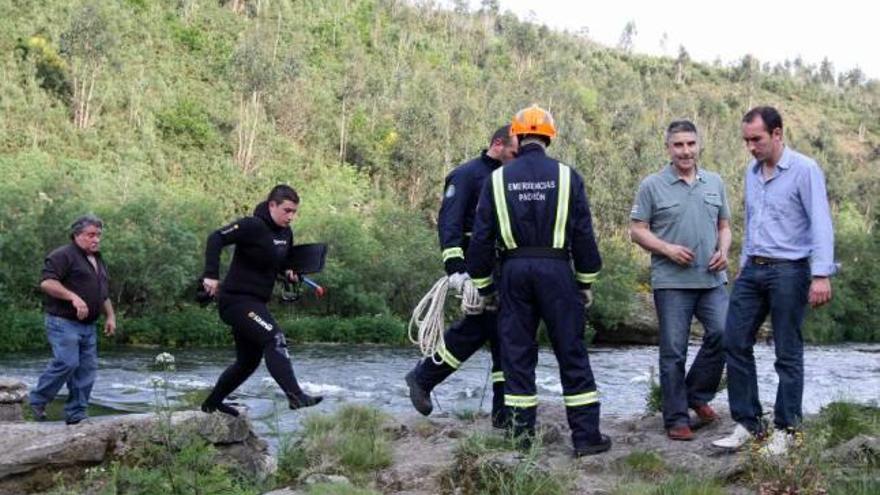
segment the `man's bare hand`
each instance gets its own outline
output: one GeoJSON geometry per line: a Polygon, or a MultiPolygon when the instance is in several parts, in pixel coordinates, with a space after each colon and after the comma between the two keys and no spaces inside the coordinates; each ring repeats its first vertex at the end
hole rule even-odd
{"type": "Polygon", "coordinates": [[[290,269],[289,269],[285,271],[285,276],[286,280],[292,283],[298,283],[299,281],[299,277],[296,272],[290,269]]]}
{"type": "Polygon", "coordinates": [[[710,271],[718,271],[725,270],[728,265],[728,260],[727,255],[719,250],[714,253],[709,262],[709,266],[708,267],[710,271]]]}
{"type": "Polygon", "coordinates": [[[813,277],[810,287],[808,300],[811,307],[816,308],[828,303],[832,297],[832,291],[829,277],[813,277]]]}
{"type": "Polygon", "coordinates": [[[87,318],[89,314],[89,310],[87,305],[80,297],[75,294],[73,294],[71,302],[74,307],[76,311],[77,317],[79,320],[83,320],[87,318]]]}
{"type": "Polygon", "coordinates": [[[663,254],[677,264],[684,266],[690,265],[694,259],[694,253],[688,248],[684,246],[673,244],[666,244],[663,254]]]}
{"type": "Polygon", "coordinates": [[[115,317],[107,317],[104,326],[104,334],[107,336],[111,336],[115,335],[116,327],[116,322],[115,317]]]}
{"type": "Polygon", "coordinates": [[[204,287],[207,294],[211,296],[215,296],[217,292],[219,285],[219,281],[216,279],[211,279],[205,278],[202,282],[204,287]]]}

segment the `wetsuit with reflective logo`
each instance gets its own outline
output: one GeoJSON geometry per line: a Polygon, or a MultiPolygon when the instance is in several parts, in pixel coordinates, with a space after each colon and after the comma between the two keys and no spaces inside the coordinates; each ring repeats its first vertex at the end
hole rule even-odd
{"type": "Polygon", "coordinates": [[[218,294],[219,313],[222,320],[231,326],[235,343],[236,359],[221,375],[206,402],[209,406],[219,404],[254,372],[263,357],[271,375],[288,397],[294,401],[303,395],[293,371],[284,334],[267,307],[277,276],[289,267],[289,256],[293,242],[291,228],[278,226],[271,218],[267,203],[263,202],[256,207],[253,216],[243,218],[212,233],[207,240],[204,278],[219,279],[220,254],[224,246],[234,245],[235,249],[231,265],[218,294]]]}

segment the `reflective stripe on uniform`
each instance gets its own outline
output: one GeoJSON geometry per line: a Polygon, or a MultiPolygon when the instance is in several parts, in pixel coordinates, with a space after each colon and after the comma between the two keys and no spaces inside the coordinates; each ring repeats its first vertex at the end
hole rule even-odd
{"type": "Polygon", "coordinates": [[[493,280],[491,276],[483,278],[472,278],[471,280],[475,288],[479,289],[483,289],[489,287],[492,283],[493,280]]]}
{"type": "Polygon", "coordinates": [[[506,406],[523,408],[536,407],[538,404],[538,400],[537,395],[519,395],[505,394],[504,398],[506,406]]]}
{"type": "Polygon", "coordinates": [[[576,278],[577,282],[587,284],[591,284],[595,282],[598,278],[598,272],[594,273],[584,273],[576,272],[576,278]]]}
{"type": "Polygon", "coordinates": [[[566,407],[570,407],[583,406],[598,403],[599,401],[599,396],[597,391],[592,391],[579,394],[564,396],[564,402],[566,407]]]}
{"type": "Polygon", "coordinates": [[[442,250],[442,258],[445,263],[449,259],[458,257],[459,258],[464,258],[464,253],[462,247],[454,247],[450,248],[442,250]]]}
{"type": "Polygon", "coordinates": [[[556,220],[554,228],[553,243],[552,248],[561,249],[565,247],[565,231],[569,212],[570,184],[571,169],[562,163],[559,163],[559,186],[557,194],[557,199],[556,220]]]}
{"type": "Polygon", "coordinates": [[[491,376],[492,380],[493,383],[504,382],[505,380],[503,371],[495,371],[497,372],[492,372],[491,376]]]}
{"type": "Polygon", "coordinates": [[[461,362],[444,346],[439,347],[437,351],[438,354],[444,362],[454,369],[459,369],[461,362]]]}
{"type": "Polygon", "coordinates": [[[492,181],[493,197],[496,209],[497,216],[502,239],[507,249],[515,249],[517,245],[513,237],[511,225],[505,195],[505,189],[503,177],[503,166],[492,173],[492,181]]]}

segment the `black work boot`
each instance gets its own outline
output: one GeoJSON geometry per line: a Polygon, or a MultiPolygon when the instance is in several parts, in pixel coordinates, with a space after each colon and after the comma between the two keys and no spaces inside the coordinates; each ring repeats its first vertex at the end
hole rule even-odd
{"type": "Polygon", "coordinates": [[[313,396],[309,395],[304,392],[300,392],[299,394],[288,396],[289,408],[293,410],[309,407],[319,404],[323,400],[323,396],[313,396]]]}
{"type": "Polygon", "coordinates": [[[433,409],[433,405],[431,400],[430,393],[419,384],[416,378],[415,368],[404,377],[409,390],[409,397],[414,408],[420,413],[425,416],[430,415],[433,409]]]}
{"type": "Polygon", "coordinates": [[[498,429],[508,429],[511,425],[510,409],[504,405],[504,382],[495,382],[493,386],[492,415],[492,427],[498,429]]]}
{"type": "Polygon", "coordinates": [[[594,444],[587,444],[579,446],[575,446],[574,451],[574,457],[580,457],[599,454],[610,450],[613,441],[607,435],[601,434],[599,442],[594,444]]]}

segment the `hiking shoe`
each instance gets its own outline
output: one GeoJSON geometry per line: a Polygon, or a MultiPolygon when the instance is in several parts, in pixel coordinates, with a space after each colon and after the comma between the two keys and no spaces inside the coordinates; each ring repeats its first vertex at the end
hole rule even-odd
{"type": "Polygon", "coordinates": [[[605,434],[600,435],[601,439],[599,443],[586,445],[574,448],[574,458],[599,454],[610,450],[612,445],[612,440],[605,434]]]}
{"type": "Polygon", "coordinates": [[[738,450],[741,448],[754,438],[754,435],[746,428],[740,424],[737,424],[733,432],[729,436],[713,441],[712,445],[719,448],[730,450],[738,450]]]}
{"type": "Polygon", "coordinates": [[[30,403],[30,409],[33,415],[35,421],[39,422],[43,422],[47,420],[47,416],[45,410],[45,404],[34,404],[30,403]]]}
{"type": "Polygon", "coordinates": [[[323,396],[312,396],[302,392],[300,394],[288,397],[289,401],[289,408],[293,410],[309,407],[319,404],[323,400],[323,396]]]}
{"type": "Polygon", "coordinates": [[[667,435],[671,440],[682,441],[691,441],[694,437],[694,433],[688,425],[679,425],[667,429],[667,435]]]}
{"type": "Polygon", "coordinates": [[[695,406],[691,407],[697,415],[700,421],[700,426],[704,426],[719,420],[720,419],[719,415],[715,412],[713,408],[707,404],[695,406]]]}
{"type": "Polygon", "coordinates": [[[757,451],[763,456],[780,456],[785,454],[793,444],[793,435],[785,430],[773,430],[770,434],[764,445],[757,451]]]}
{"type": "Polygon", "coordinates": [[[229,415],[236,417],[239,416],[239,411],[233,407],[229,404],[221,402],[217,404],[211,403],[210,404],[207,400],[201,404],[201,410],[206,413],[210,414],[216,411],[229,415]]]}
{"type": "Polygon", "coordinates": [[[414,408],[420,413],[425,416],[430,415],[433,409],[433,405],[431,400],[430,393],[419,385],[415,375],[415,370],[412,370],[406,375],[405,380],[409,390],[409,397],[414,408]]]}

